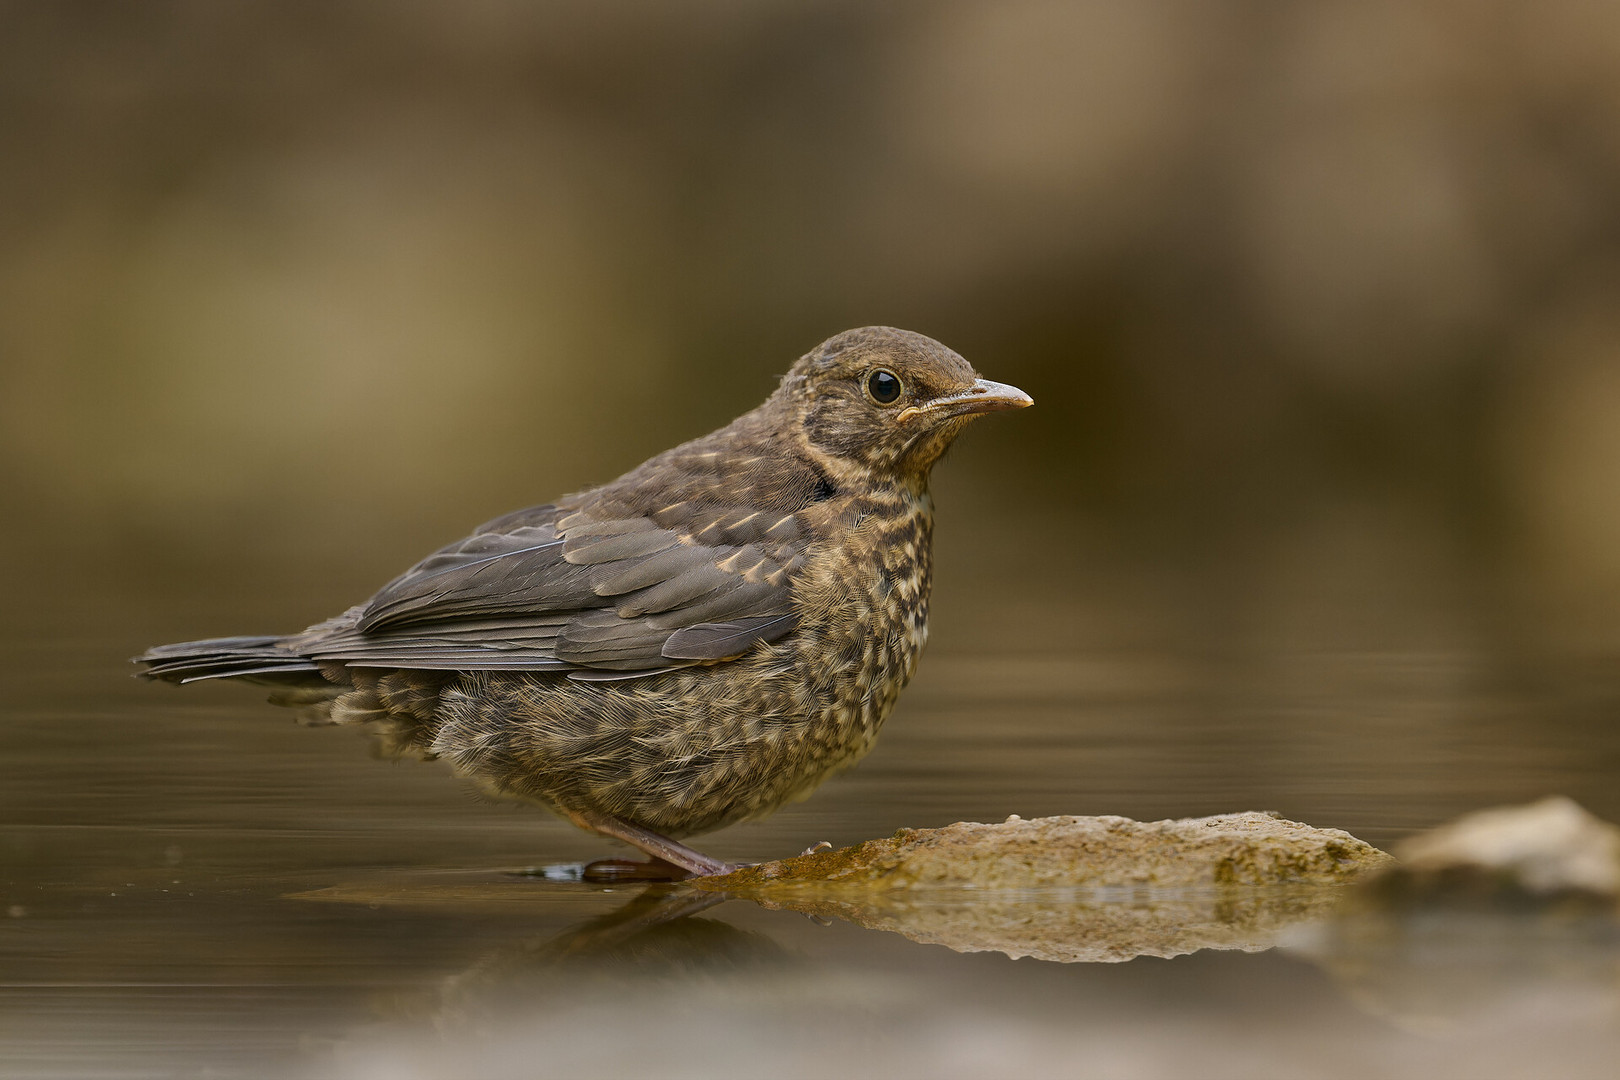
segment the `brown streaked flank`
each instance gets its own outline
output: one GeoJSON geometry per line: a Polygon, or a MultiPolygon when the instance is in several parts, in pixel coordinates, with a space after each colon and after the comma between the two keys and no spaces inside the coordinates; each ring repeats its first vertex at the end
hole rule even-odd
{"type": "Polygon", "coordinates": [[[799,359],[765,403],[720,430],[659,455],[608,484],[497,518],[410,568],[366,602],[296,635],[215,639],[156,647],[137,658],[146,676],[176,683],[234,677],[275,686],[271,701],[295,707],[311,723],[367,723],[390,753],[440,758],[491,794],[538,802],[586,829],[628,842],[653,858],[698,875],[735,869],[676,840],[768,814],[866,753],[913,671],[927,635],[932,519],[928,472],[973,417],[1033,403],[1020,389],[983,379],[958,355],[929,337],[882,326],[838,334],[799,359]]]}

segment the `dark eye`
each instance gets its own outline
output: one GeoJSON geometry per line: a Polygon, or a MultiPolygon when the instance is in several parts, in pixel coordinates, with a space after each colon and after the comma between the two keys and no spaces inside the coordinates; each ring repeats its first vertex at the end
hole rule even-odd
{"type": "Polygon", "coordinates": [[[883,405],[893,404],[901,395],[903,387],[900,378],[890,371],[880,368],[872,371],[868,376],[866,382],[867,393],[874,402],[883,405]]]}

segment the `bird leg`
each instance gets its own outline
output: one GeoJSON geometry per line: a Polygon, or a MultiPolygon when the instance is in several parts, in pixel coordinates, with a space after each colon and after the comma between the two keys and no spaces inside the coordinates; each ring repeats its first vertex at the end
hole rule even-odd
{"type": "Polygon", "coordinates": [[[729,873],[742,868],[742,864],[728,863],[704,854],[660,834],[611,815],[592,812],[570,811],[568,817],[573,823],[582,828],[626,842],[651,857],[655,863],[662,862],[685,870],[694,876],[706,876],[729,873]]]}

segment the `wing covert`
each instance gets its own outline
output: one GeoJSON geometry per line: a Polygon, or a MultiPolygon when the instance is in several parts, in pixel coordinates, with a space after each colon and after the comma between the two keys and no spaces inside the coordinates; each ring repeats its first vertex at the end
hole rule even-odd
{"type": "Polygon", "coordinates": [[[379,592],[368,604],[307,634],[307,656],[348,665],[446,670],[525,670],[625,676],[735,658],[794,629],[790,582],[804,561],[808,534],[791,515],[678,503],[647,516],[613,512],[588,505],[537,507],[493,520],[473,535],[424,559],[379,592]]]}

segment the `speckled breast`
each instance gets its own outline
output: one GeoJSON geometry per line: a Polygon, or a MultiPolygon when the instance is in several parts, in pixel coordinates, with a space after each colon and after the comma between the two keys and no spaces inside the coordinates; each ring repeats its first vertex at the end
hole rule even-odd
{"type": "Polygon", "coordinates": [[[869,750],[899,694],[913,674],[927,635],[931,569],[932,505],[927,493],[864,499],[859,508],[859,522],[834,549],[818,561],[795,596],[802,609],[796,649],[800,676],[812,693],[806,704],[812,739],[823,750],[825,768],[806,778],[806,791],[836,768],[853,762],[869,750]]]}
{"type": "Polygon", "coordinates": [[[672,836],[694,835],[758,817],[807,794],[834,771],[867,753],[914,668],[926,638],[931,565],[931,503],[926,494],[899,493],[891,496],[854,496],[838,510],[845,524],[812,551],[793,595],[801,619],[795,633],[737,661],[648,678],[596,684],[587,697],[570,681],[536,675],[468,674],[446,688],[433,750],[495,794],[531,799],[558,809],[607,813],[672,836]]]}

